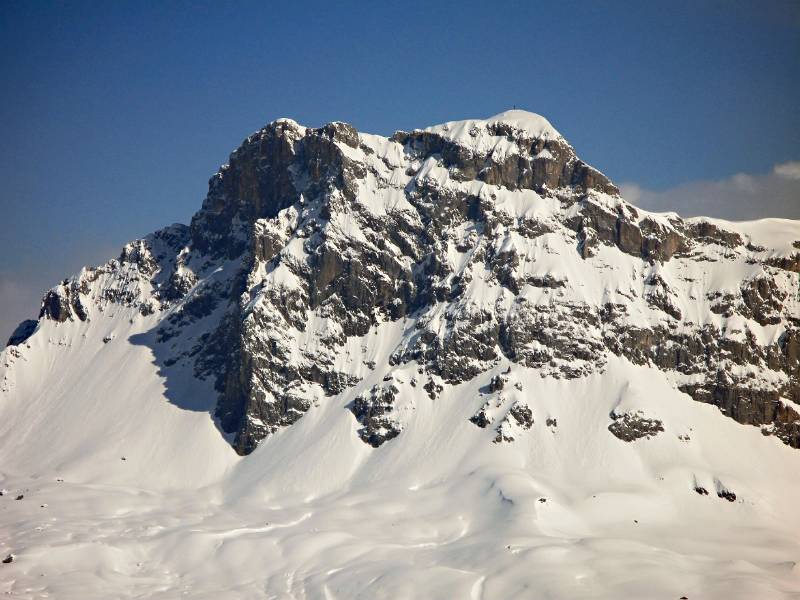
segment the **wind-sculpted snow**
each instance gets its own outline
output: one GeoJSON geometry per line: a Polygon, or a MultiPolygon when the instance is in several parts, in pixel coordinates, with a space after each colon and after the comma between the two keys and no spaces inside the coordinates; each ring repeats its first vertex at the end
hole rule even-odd
{"type": "MultiPolygon", "coordinates": [[[[65,501],[69,553],[88,547],[99,597],[117,596],[133,580],[139,595],[173,597],[176,590],[275,597],[397,597],[425,585],[426,597],[529,597],[530,590],[557,597],[611,597],[618,594],[717,595],[775,597],[800,590],[794,566],[799,528],[792,508],[800,498],[792,475],[800,461],[800,224],[785,219],[738,223],[644,212],[627,203],[604,175],[579,159],[567,141],[541,116],[513,110],[486,120],[455,122],[387,137],[359,133],[343,122],[312,129],[282,118],[248,137],[209,183],[209,194],[189,227],[176,224],[126,246],[118,258],[62,282],[44,296],[38,321],[25,321],[14,334],[0,365],[0,474],[11,486],[35,488],[50,507],[107,484],[103,530],[94,539],[75,535],[91,516],[65,501]],[[112,522],[114,510],[128,511],[130,546],[112,522]],[[652,581],[642,586],[612,568],[614,559],[652,581]],[[685,538],[707,523],[701,559],[685,538]],[[204,510],[193,504],[186,490],[199,488],[204,510]],[[126,501],[138,485],[154,496],[126,501]],[[204,563],[231,570],[216,580],[204,563]],[[156,507],[174,501],[183,516],[156,507]]],[[[58,530],[31,532],[35,516],[26,503],[8,509],[26,523],[11,536],[20,570],[26,556],[62,575],[82,559],[74,554],[47,559],[35,549],[59,545],[58,530]]],[[[58,589],[69,596],[86,581],[67,577],[58,589]]],[[[38,591],[28,570],[15,579],[38,591]]]]}

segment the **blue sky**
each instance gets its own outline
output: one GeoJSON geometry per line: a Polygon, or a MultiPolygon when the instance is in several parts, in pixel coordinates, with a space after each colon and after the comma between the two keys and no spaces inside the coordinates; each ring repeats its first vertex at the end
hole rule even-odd
{"type": "Polygon", "coordinates": [[[615,2],[305,3],[5,2],[0,5],[0,126],[0,215],[0,337],[5,338],[16,321],[36,314],[41,291],[88,263],[103,262],[128,241],[174,221],[187,222],[204,197],[208,178],[246,135],[276,117],[289,116],[309,126],[342,119],[365,131],[385,134],[453,119],[489,116],[515,105],[545,115],[570,140],[582,157],[623,185],[631,199],[651,208],[706,207],[730,217],[791,216],[800,209],[800,175],[787,177],[800,162],[800,7],[797,1],[729,2],[615,2]],[[726,198],[742,175],[765,185],[780,201],[761,205],[752,194],[738,200],[742,213],[726,198]],[[718,196],[705,205],[693,199],[701,192],[718,196]]]}

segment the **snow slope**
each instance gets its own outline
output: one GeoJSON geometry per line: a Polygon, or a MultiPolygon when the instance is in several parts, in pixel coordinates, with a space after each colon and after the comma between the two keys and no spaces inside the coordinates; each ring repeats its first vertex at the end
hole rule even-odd
{"type": "MultiPolygon", "coordinates": [[[[212,414],[219,398],[212,378],[198,379],[190,361],[167,364],[151,337],[170,315],[179,315],[180,302],[149,313],[137,303],[106,300],[85,304],[88,321],[41,319],[32,337],[0,353],[0,554],[15,560],[0,566],[0,590],[10,598],[538,598],[800,598],[800,451],[750,425],[741,424],[676,389],[692,377],[610,354],[579,377],[554,376],[557,367],[530,367],[502,356],[477,376],[446,385],[432,398],[422,386],[426,366],[416,360],[396,362],[397,349],[408,348],[421,325],[419,313],[377,320],[365,335],[350,335],[337,351],[333,367],[360,380],[334,395],[316,394],[302,418],[265,436],[251,454],[240,457],[212,414]],[[354,399],[388,384],[399,390],[392,414],[401,433],[377,447],[362,442],[352,410],[354,399]],[[640,415],[659,422],[662,429],[629,442],[609,433],[617,415],[640,415]],[[519,404],[531,409],[530,428],[510,415],[519,404]],[[493,425],[482,429],[469,420],[482,410],[493,425]]],[[[563,293],[571,303],[631,302],[630,326],[643,327],[670,317],[638,301],[647,290],[642,281],[656,273],[669,283],[684,321],[713,324],[735,336],[745,325],[764,344],[773,343],[783,325],[760,325],[739,315],[711,313],[705,291],[733,289],[763,267],[750,261],[786,257],[794,251],[800,227],[793,221],[767,220],[749,223],[713,223],[746,239],[752,249],[706,248],[703,261],[680,258],[650,265],[604,244],[587,260],[577,254],[570,238],[551,232],[531,240],[509,230],[491,242],[524,258],[513,275],[523,281],[546,275],[571,282],[564,290],[527,285],[518,293],[534,304],[557,305],[563,293]]],[[[497,210],[521,218],[551,220],[560,209],[556,201],[533,192],[452,180],[439,164],[428,163],[414,176],[493,197],[497,210]]],[[[511,110],[486,121],[455,122],[429,129],[504,158],[519,151],[514,142],[468,131],[501,121],[538,138],[561,138],[544,118],[511,110]]],[[[458,268],[476,270],[465,292],[476,307],[512,306],[513,296],[452,243],[447,260],[458,268]]],[[[273,269],[257,264],[249,307],[255,310],[268,290],[298,286],[290,261],[301,261],[306,246],[290,238],[281,251],[285,261],[273,269]]],[[[107,290],[124,290],[151,301],[151,283],[120,267],[91,280],[81,298],[108,298],[107,290]]],[[[198,280],[188,295],[228,276],[236,260],[208,261],[186,256],[173,265],[180,278],[192,267],[198,280]]],[[[362,185],[359,200],[373,215],[409,201],[390,187],[362,185]]],[[[360,134],[363,143],[400,178],[405,159],[387,139],[360,134]]],[[[163,344],[187,349],[224,310],[218,305],[163,344]]],[[[314,312],[289,361],[315,349],[319,332],[340,326],[314,312]]],[[[334,212],[330,219],[345,240],[362,239],[363,227],[334,212]]],[[[275,217],[276,228],[291,228],[301,217],[296,204],[275,217]]],[[[423,311],[426,326],[448,320],[446,302],[423,311]]],[[[785,301],[783,314],[800,315],[796,296],[785,301]]],[[[760,370],[754,379],[781,378],[778,371],[760,370]]],[[[594,200],[611,204],[620,200],[600,193],[594,200]]],[[[669,215],[638,215],[648,217],[669,225],[669,215]]],[[[786,273],[784,285],[796,285],[797,274],[786,273]]],[[[588,328],[574,335],[596,336],[588,328]]]]}
{"type": "Polygon", "coordinates": [[[511,370],[535,413],[558,421],[548,428],[543,419],[513,444],[492,444],[490,431],[477,431],[466,419],[483,403],[477,384],[463,384],[433,401],[419,400],[402,442],[373,449],[359,442],[345,397],[320,405],[294,426],[267,439],[250,457],[238,457],[217,433],[207,413],[182,410],[159,399],[160,377],[137,357],[141,349],[116,339],[106,345],[98,338],[84,340],[85,347],[124,353],[126,362],[146,366],[129,375],[101,371],[89,382],[78,364],[67,370],[57,363],[36,365],[39,381],[16,381],[27,407],[3,405],[2,486],[11,492],[0,498],[4,552],[15,552],[16,560],[2,569],[3,591],[20,598],[196,597],[273,598],[497,598],[530,597],[581,598],[640,597],[785,598],[800,592],[796,562],[800,548],[798,451],[718,416],[714,407],[698,404],[673,389],[660,372],[619,362],[602,375],[568,383],[511,370]],[[628,444],[607,434],[608,413],[622,404],[665,420],[665,434],[628,444]],[[76,391],[54,398],[48,389],[57,376],[60,389],[76,391]],[[736,491],[735,503],[715,496],[722,488],[736,491]],[[693,491],[699,485],[710,491],[706,497],[693,491]],[[88,386],[103,393],[80,394],[88,386]]]}

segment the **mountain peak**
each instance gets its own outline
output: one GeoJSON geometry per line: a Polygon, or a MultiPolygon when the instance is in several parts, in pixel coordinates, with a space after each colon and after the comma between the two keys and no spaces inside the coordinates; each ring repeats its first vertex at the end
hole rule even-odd
{"type": "MultiPolygon", "coordinates": [[[[146,339],[172,386],[175,364],[215,382],[217,418],[239,453],[251,453],[264,438],[292,424],[324,397],[365,395],[354,413],[370,446],[397,436],[406,423],[383,415],[394,402],[392,378],[413,367],[422,370],[429,394],[473,380],[503,364],[532,370],[540,377],[576,379],[603,372],[614,356],[660,368],[677,388],[702,402],[716,403],[739,422],[762,426],[791,447],[800,447],[800,416],[792,408],[774,417],[771,407],[782,396],[800,402],[800,370],[795,359],[797,306],[789,300],[800,258],[790,250],[749,244],[750,229],[728,230],[725,224],[645,214],[625,202],[607,177],[582,161],[543,116],[515,109],[481,120],[461,120],[386,138],[359,133],[345,122],[310,129],[282,118],[247,138],[210,183],[208,196],[188,229],[165,230],[126,249],[118,260],[66,282],[45,296],[41,317],[55,323],[92,321],[109,300],[130,306],[154,333],[146,339]],[[769,388],[742,377],[722,384],[716,375],[730,363],[703,363],[706,352],[731,352],[728,318],[735,331],[759,331],[742,361],[757,369],[762,355],[784,374],[784,387],[769,388]],[[382,347],[386,380],[373,381],[369,343],[346,359],[340,353],[352,340],[411,318],[423,334],[403,334],[382,347]],[[763,327],[783,326],[781,342],[774,349],[758,346],[757,340],[778,339],[763,327]],[[744,395],[761,408],[752,414],[725,403],[744,395]],[[692,360],[671,357],[675,346],[695,348],[692,360]]],[[[18,345],[44,328],[27,325],[12,340],[18,345]]]]}
{"type": "MultiPolygon", "coordinates": [[[[105,265],[85,270],[46,292],[37,321],[24,322],[0,354],[0,485],[24,491],[25,501],[2,504],[0,524],[21,522],[3,548],[18,550],[20,567],[3,565],[14,591],[52,585],[87,572],[109,575],[95,597],[121,597],[134,587],[143,596],[173,595],[179,585],[199,595],[232,596],[211,585],[209,565],[236,566],[240,596],[414,597],[410,588],[392,587],[392,579],[445,578],[423,589],[427,597],[511,597],[553,576],[552,555],[566,565],[617,563],[667,587],[660,596],[676,598],[693,586],[716,598],[732,596],[685,569],[737,585],[761,563],[768,543],[772,563],[757,572],[786,574],[800,553],[800,482],[800,226],[789,220],[738,223],[646,213],[626,203],[606,177],[585,163],[541,116],[510,110],[485,120],[460,121],[388,137],[360,134],[343,122],[310,129],[288,120],[275,121],[247,138],[209,183],[209,193],[190,226],[174,225],[131,243],[105,265]],[[100,518],[101,550],[87,546],[86,524],[100,518]],[[57,515],[58,527],[31,534],[27,524],[57,515]],[[673,522],[705,552],[664,531],[673,522]],[[176,577],[165,586],[146,583],[167,572],[176,577]],[[119,520],[124,525],[110,538],[104,529],[119,520]]],[[[548,595],[576,597],[574,572],[562,571],[566,582],[548,595]]],[[[784,597],[788,586],[771,595],[759,582],[736,597],[784,597]]],[[[576,594],[609,597],[598,575],[576,594]]]]}
{"type": "Polygon", "coordinates": [[[519,109],[512,109],[495,115],[486,119],[471,119],[449,122],[429,127],[424,130],[440,134],[454,141],[462,140],[469,143],[470,138],[475,138],[482,131],[486,131],[494,137],[507,135],[513,131],[524,133],[526,137],[534,139],[552,139],[563,138],[560,134],[545,117],[535,113],[519,109]],[[497,125],[510,126],[510,131],[497,125]]]}

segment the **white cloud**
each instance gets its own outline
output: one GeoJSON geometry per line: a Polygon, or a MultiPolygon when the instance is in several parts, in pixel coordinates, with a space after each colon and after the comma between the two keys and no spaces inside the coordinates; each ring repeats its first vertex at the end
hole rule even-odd
{"type": "Polygon", "coordinates": [[[675,211],[683,216],[707,216],[731,220],[749,220],[771,217],[800,219],[800,161],[777,164],[768,175],[753,175],[741,173],[722,180],[696,181],[658,192],[644,188],[635,183],[624,183],[620,186],[623,197],[632,203],[645,209],[657,212],[675,211]]]}
{"type": "Polygon", "coordinates": [[[784,163],[775,166],[773,170],[774,174],[787,179],[800,180],[800,161],[792,161],[784,163]]]}

